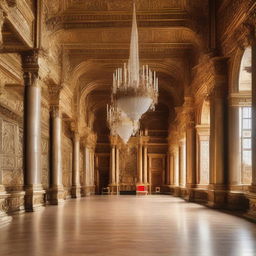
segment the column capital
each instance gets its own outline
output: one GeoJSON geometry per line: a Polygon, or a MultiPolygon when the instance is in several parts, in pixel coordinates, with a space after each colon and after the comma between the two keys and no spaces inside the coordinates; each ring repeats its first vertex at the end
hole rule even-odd
{"type": "Polygon", "coordinates": [[[169,148],[168,153],[170,154],[174,154],[178,153],[179,149],[177,144],[172,144],[174,145],[170,145],[169,148]]]}
{"type": "Polygon", "coordinates": [[[119,140],[117,135],[111,135],[109,136],[110,142],[110,143],[112,147],[117,146],[118,142],[118,140],[119,140]]]}
{"type": "MultiPolygon", "coordinates": [[[[213,66],[213,80],[212,89],[217,88],[215,87],[220,87],[224,89],[222,90],[227,90],[228,80],[228,62],[229,58],[221,56],[217,57],[215,57],[211,58],[211,59],[213,66]]],[[[209,88],[210,89],[211,91],[211,88],[209,88]]]]}
{"type": "Polygon", "coordinates": [[[76,131],[74,131],[73,134],[73,140],[76,141],[80,141],[80,134],[76,131]]]}
{"type": "Polygon", "coordinates": [[[34,49],[34,50],[27,51],[22,53],[21,56],[22,60],[23,74],[24,82],[25,86],[38,86],[37,79],[38,81],[39,74],[38,76],[39,67],[38,60],[39,56],[39,52],[38,49],[34,49]]]}
{"type": "Polygon", "coordinates": [[[39,56],[39,49],[34,49],[32,50],[26,51],[21,54],[22,61],[22,65],[24,72],[27,72],[38,73],[39,67],[39,62],[38,64],[39,56]]]}
{"type": "Polygon", "coordinates": [[[61,117],[61,113],[59,105],[51,105],[50,108],[50,114],[52,118],[54,118],[61,117]]]}
{"type": "Polygon", "coordinates": [[[141,135],[139,136],[138,137],[138,142],[137,140],[138,144],[138,145],[147,146],[148,143],[150,138],[149,136],[145,136],[141,135]]]}
{"type": "Polygon", "coordinates": [[[216,86],[212,88],[210,93],[209,94],[209,99],[211,100],[215,98],[224,98],[227,94],[227,88],[223,86],[216,86]]]}
{"type": "Polygon", "coordinates": [[[58,105],[60,101],[60,95],[61,91],[63,88],[63,86],[61,85],[56,84],[52,83],[53,84],[48,84],[48,86],[49,100],[50,104],[54,105],[58,105]]]}
{"type": "Polygon", "coordinates": [[[82,137],[81,139],[81,143],[82,143],[84,147],[90,150],[94,151],[96,146],[96,139],[92,137],[82,137]]]}

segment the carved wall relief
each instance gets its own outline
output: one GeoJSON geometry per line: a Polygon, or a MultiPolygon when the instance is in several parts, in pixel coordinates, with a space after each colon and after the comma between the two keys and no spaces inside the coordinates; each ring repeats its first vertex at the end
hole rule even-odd
{"type": "Polygon", "coordinates": [[[62,143],[62,161],[63,179],[63,185],[67,191],[71,186],[72,184],[72,140],[69,138],[65,136],[63,136],[62,143]]]}
{"type": "Polygon", "coordinates": [[[0,117],[0,137],[1,135],[0,142],[0,157],[1,161],[0,165],[0,169],[2,172],[2,182],[6,187],[7,191],[14,190],[20,190],[23,185],[23,156],[22,158],[23,150],[23,130],[19,127],[17,123],[5,120],[3,117],[0,117]]]}
{"type": "Polygon", "coordinates": [[[43,188],[46,189],[49,187],[49,182],[50,176],[49,169],[49,139],[44,137],[42,137],[41,145],[42,149],[41,161],[42,165],[42,179],[41,177],[43,188]]]}

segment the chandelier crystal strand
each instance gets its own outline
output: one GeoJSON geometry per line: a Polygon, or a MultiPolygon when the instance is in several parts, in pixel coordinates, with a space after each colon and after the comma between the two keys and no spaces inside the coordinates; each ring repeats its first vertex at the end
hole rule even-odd
{"type": "Polygon", "coordinates": [[[136,134],[139,128],[139,122],[132,121],[124,112],[119,109],[114,105],[108,106],[107,104],[107,120],[109,127],[111,131],[111,135],[119,135],[124,142],[125,143],[127,143],[131,136],[136,134]]]}
{"type": "Polygon", "coordinates": [[[130,55],[128,65],[125,63],[123,68],[118,68],[115,72],[113,76],[113,97],[116,102],[117,106],[122,110],[134,121],[138,121],[144,113],[148,111],[149,108],[153,109],[157,102],[158,94],[158,80],[155,72],[152,72],[148,65],[144,65],[140,69],[139,54],[138,33],[138,29],[137,25],[135,3],[133,6],[133,17],[131,38],[130,49],[130,55]]]}

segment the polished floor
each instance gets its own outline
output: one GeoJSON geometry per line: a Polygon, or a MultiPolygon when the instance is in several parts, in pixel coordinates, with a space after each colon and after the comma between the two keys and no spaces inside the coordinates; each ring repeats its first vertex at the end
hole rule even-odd
{"type": "Polygon", "coordinates": [[[147,196],[143,197],[129,196],[96,196],[75,200],[70,200],[60,206],[48,206],[42,211],[15,216],[12,224],[0,229],[0,256],[8,256],[64,256],[89,255],[108,256],[112,255],[119,256],[216,256],[256,256],[256,225],[240,218],[206,208],[197,204],[187,203],[180,199],[168,196],[147,196]]]}

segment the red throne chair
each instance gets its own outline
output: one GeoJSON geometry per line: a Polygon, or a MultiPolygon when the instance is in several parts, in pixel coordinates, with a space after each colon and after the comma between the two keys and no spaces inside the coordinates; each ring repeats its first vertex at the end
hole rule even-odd
{"type": "Polygon", "coordinates": [[[136,194],[139,195],[147,195],[148,193],[147,186],[141,185],[137,185],[136,188],[136,194]]]}

